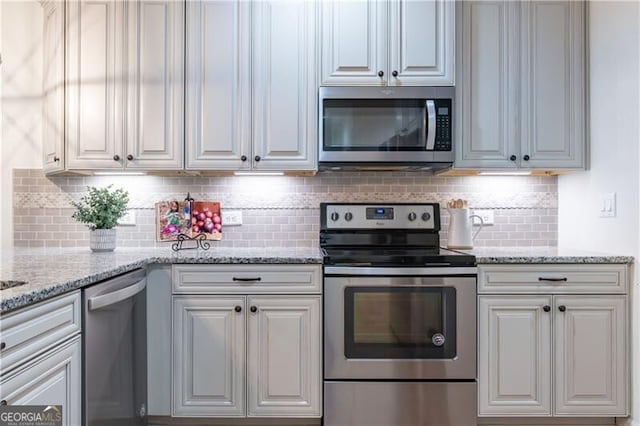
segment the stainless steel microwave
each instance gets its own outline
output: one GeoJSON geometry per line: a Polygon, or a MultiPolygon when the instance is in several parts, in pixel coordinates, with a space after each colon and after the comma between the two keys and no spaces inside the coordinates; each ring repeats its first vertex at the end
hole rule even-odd
{"type": "Polygon", "coordinates": [[[319,93],[319,170],[428,170],[437,171],[451,167],[454,159],[453,144],[454,87],[321,87],[319,93]]]}

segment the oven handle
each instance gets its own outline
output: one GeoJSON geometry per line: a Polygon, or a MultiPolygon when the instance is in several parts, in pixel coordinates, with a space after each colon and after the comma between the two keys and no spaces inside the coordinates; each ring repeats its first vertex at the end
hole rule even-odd
{"type": "Polygon", "coordinates": [[[400,268],[386,267],[353,267],[325,266],[324,271],[324,275],[371,276],[438,276],[461,275],[477,275],[477,267],[444,267],[432,268],[404,267],[400,268]]]}

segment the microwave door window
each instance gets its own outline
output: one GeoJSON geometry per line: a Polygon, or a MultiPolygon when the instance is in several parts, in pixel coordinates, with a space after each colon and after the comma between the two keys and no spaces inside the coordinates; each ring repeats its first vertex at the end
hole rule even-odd
{"type": "Polygon", "coordinates": [[[323,121],[324,143],[324,150],[347,151],[412,151],[425,149],[422,139],[424,122],[421,102],[414,100],[371,100],[324,100],[324,113],[323,121]]]}

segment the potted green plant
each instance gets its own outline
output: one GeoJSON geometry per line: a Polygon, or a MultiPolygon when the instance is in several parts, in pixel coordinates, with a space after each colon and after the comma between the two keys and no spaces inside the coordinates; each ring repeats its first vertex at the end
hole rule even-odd
{"type": "Polygon", "coordinates": [[[87,225],[90,230],[90,247],[92,251],[97,252],[112,251],[115,249],[116,233],[115,227],[118,220],[122,218],[126,213],[129,200],[129,195],[127,191],[123,189],[112,189],[112,185],[102,188],[87,186],[88,193],[81,198],[79,202],[73,202],[71,203],[75,210],[72,217],[78,221],[87,225]]]}

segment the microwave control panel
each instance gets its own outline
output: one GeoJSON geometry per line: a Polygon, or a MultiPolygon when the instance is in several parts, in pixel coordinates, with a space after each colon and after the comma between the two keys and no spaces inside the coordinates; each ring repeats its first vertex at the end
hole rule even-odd
{"type": "Polygon", "coordinates": [[[436,112],[436,133],[434,151],[452,151],[452,122],[451,118],[452,112],[452,104],[451,99],[436,99],[434,100],[436,112]]]}

